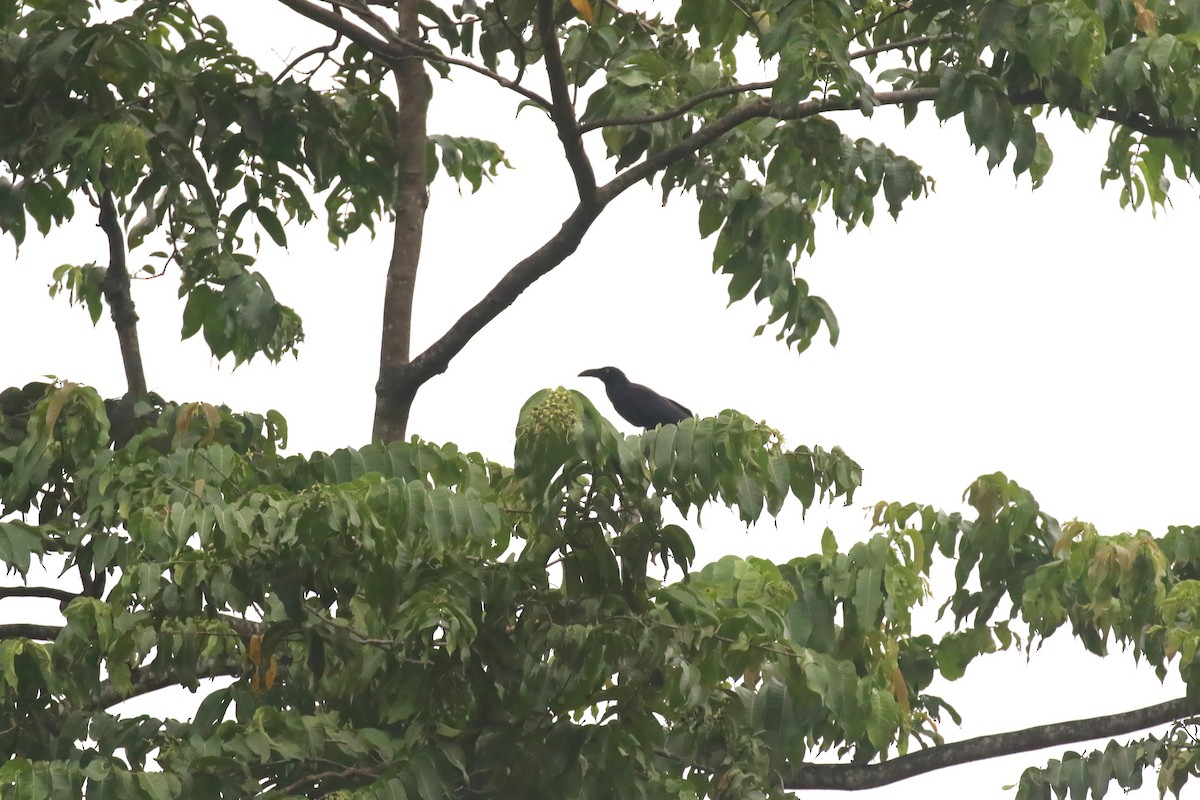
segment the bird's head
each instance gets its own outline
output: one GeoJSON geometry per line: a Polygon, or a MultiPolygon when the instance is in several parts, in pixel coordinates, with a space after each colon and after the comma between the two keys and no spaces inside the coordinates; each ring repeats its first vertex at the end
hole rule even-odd
{"type": "Polygon", "coordinates": [[[594,377],[599,379],[607,385],[612,381],[620,383],[627,383],[628,381],[623,372],[618,368],[610,366],[585,370],[578,375],[581,377],[594,377]]]}

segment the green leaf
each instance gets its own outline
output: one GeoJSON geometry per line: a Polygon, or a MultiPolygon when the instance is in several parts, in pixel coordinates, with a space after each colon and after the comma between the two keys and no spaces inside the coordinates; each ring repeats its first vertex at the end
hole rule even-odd
{"type": "Polygon", "coordinates": [[[277,216],[270,209],[260,205],[255,207],[254,211],[259,222],[275,244],[281,247],[287,247],[286,234],[277,216]]]}
{"type": "Polygon", "coordinates": [[[192,721],[193,726],[203,734],[212,732],[223,719],[233,699],[233,695],[229,688],[222,688],[212,692],[202,700],[192,721]]]}
{"type": "Polygon", "coordinates": [[[13,521],[11,522],[0,522],[0,559],[23,576],[28,572],[33,554],[42,555],[43,551],[40,537],[36,527],[21,522],[13,521]]]}
{"type": "Polygon", "coordinates": [[[870,704],[870,713],[867,723],[867,734],[872,745],[881,752],[886,751],[902,721],[899,707],[891,693],[874,688],[871,693],[870,704]]]}
{"type": "Polygon", "coordinates": [[[699,234],[702,238],[706,238],[720,229],[725,221],[724,205],[715,197],[706,198],[701,204],[698,219],[699,234]]]}
{"type": "Polygon", "coordinates": [[[834,535],[833,530],[826,528],[821,536],[821,553],[827,558],[833,558],[838,552],[838,540],[834,535]]]}
{"type": "Polygon", "coordinates": [[[1037,135],[1032,119],[1026,114],[1018,114],[1015,119],[1012,139],[1016,150],[1016,154],[1013,165],[1014,176],[1019,176],[1030,169],[1033,165],[1038,146],[1037,135]]]}
{"type": "Polygon", "coordinates": [[[883,576],[882,568],[872,565],[865,565],[859,569],[856,580],[853,601],[856,610],[859,616],[860,624],[869,629],[875,627],[876,618],[883,604],[882,584],[883,576]]]}

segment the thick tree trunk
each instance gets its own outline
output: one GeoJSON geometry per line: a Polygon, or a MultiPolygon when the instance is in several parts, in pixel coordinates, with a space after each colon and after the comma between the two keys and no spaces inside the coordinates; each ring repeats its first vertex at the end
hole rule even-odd
{"type": "MultiPolygon", "coordinates": [[[[411,356],[411,333],[414,290],[420,254],[425,213],[428,202],[426,167],[427,130],[426,126],[430,87],[422,58],[413,57],[397,61],[393,72],[398,95],[395,140],[397,155],[397,193],[393,247],[385,285],[379,381],[372,439],[387,441],[401,440],[405,437],[410,409],[418,384],[405,378],[411,356]]],[[[399,4],[397,33],[402,40],[418,40],[418,5],[416,0],[404,0],[399,4]]]]}

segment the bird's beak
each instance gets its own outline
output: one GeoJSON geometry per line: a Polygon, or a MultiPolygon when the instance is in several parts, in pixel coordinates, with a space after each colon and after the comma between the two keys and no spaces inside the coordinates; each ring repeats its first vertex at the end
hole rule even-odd
{"type": "Polygon", "coordinates": [[[597,369],[589,369],[579,373],[579,377],[599,377],[597,369]]]}

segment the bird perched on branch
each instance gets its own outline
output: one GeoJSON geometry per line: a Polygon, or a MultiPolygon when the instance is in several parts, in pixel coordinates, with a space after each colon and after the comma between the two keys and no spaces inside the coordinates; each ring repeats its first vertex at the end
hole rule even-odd
{"type": "Polygon", "coordinates": [[[675,424],[694,415],[690,410],[678,403],[659,394],[646,386],[630,382],[619,368],[608,366],[582,371],[579,377],[596,377],[604,383],[607,395],[618,414],[628,422],[649,430],[660,424],[675,424]]]}

